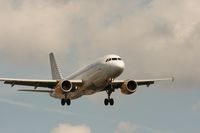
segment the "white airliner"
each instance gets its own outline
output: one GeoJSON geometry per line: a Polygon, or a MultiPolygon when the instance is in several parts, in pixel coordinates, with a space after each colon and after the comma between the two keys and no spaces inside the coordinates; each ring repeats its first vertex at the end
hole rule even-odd
{"type": "Polygon", "coordinates": [[[123,94],[129,95],[135,92],[138,86],[146,85],[148,87],[153,84],[157,81],[174,80],[174,78],[155,79],[145,80],[114,80],[120,75],[121,75],[125,67],[125,63],[123,62],[122,58],[116,55],[108,55],[104,57],[99,59],[95,62],[81,69],[69,76],[64,79],[57,64],[53,53],[49,53],[52,75],[52,80],[36,80],[22,79],[0,78],[0,81],[4,81],[4,84],[11,84],[12,88],[14,85],[33,86],[34,89],[19,90],[17,91],[36,92],[48,93],[52,97],[59,99],[61,99],[61,105],[64,106],[65,104],[70,105],[72,100],[79,98],[84,95],[90,95],[95,93],[105,91],[109,97],[104,100],[104,104],[107,106],[108,104],[113,105],[115,101],[110,97],[112,92],[116,89],[120,89],[123,94]],[[49,89],[36,89],[39,87],[47,88],[49,89]]]}

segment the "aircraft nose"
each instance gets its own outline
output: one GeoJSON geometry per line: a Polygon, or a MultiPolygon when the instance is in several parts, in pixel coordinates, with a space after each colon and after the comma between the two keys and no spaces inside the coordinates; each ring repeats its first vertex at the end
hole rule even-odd
{"type": "Polygon", "coordinates": [[[116,66],[119,71],[123,72],[123,71],[125,67],[125,63],[123,61],[119,61],[121,62],[118,62],[116,66]]]}
{"type": "Polygon", "coordinates": [[[125,63],[122,61],[118,61],[120,62],[115,63],[112,68],[113,77],[117,77],[123,72],[125,67],[125,63]]]}

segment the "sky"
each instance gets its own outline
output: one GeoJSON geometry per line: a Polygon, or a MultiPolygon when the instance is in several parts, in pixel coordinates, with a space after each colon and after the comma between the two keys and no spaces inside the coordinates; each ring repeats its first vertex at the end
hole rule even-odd
{"type": "Polygon", "coordinates": [[[18,89],[33,89],[29,87],[16,86],[12,88],[8,85],[0,84],[0,132],[11,133],[23,133],[27,132],[32,133],[38,132],[53,133],[100,133],[104,132],[117,133],[199,133],[200,129],[200,63],[198,60],[200,57],[200,17],[199,0],[92,0],[0,0],[0,77],[24,78],[37,79],[50,79],[51,77],[48,55],[51,51],[55,53],[57,61],[61,68],[63,75],[67,76],[83,66],[93,62],[98,58],[108,54],[116,54],[121,56],[126,64],[126,69],[119,79],[143,79],[169,77],[175,76],[175,83],[167,82],[158,83],[149,87],[139,87],[136,93],[129,96],[123,95],[118,89],[111,95],[115,100],[115,105],[112,107],[105,107],[103,101],[107,96],[105,92],[100,93],[90,96],[85,96],[73,101],[71,107],[61,107],[59,100],[51,98],[46,94],[21,93],[16,91],[18,89]]]}

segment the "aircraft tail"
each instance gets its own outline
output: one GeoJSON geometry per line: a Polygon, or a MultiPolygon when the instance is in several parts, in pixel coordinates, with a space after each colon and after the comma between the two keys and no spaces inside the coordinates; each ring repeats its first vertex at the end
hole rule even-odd
{"type": "Polygon", "coordinates": [[[50,53],[49,55],[51,68],[52,78],[52,79],[56,80],[61,79],[63,79],[63,77],[59,68],[57,64],[53,53],[50,53]]]}

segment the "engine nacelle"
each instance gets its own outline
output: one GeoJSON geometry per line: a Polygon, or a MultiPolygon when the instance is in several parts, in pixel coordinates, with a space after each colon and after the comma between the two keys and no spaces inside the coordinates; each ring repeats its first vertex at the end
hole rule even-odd
{"type": "Polygon", "coordinates": [[[135,92],[138,86],[138,85],[135,81],[131,80],[127,80],[122,84],[121,88],[121,92],[124,94],[129,95],[135,92]]]}
{"type": "Polygon", "coordinates": [[[61,82],[60,87],[62,91],[66,93],[71,91],[73,87],[72,83],[70,81],[66,80],[65,80],[61,82]]]}

